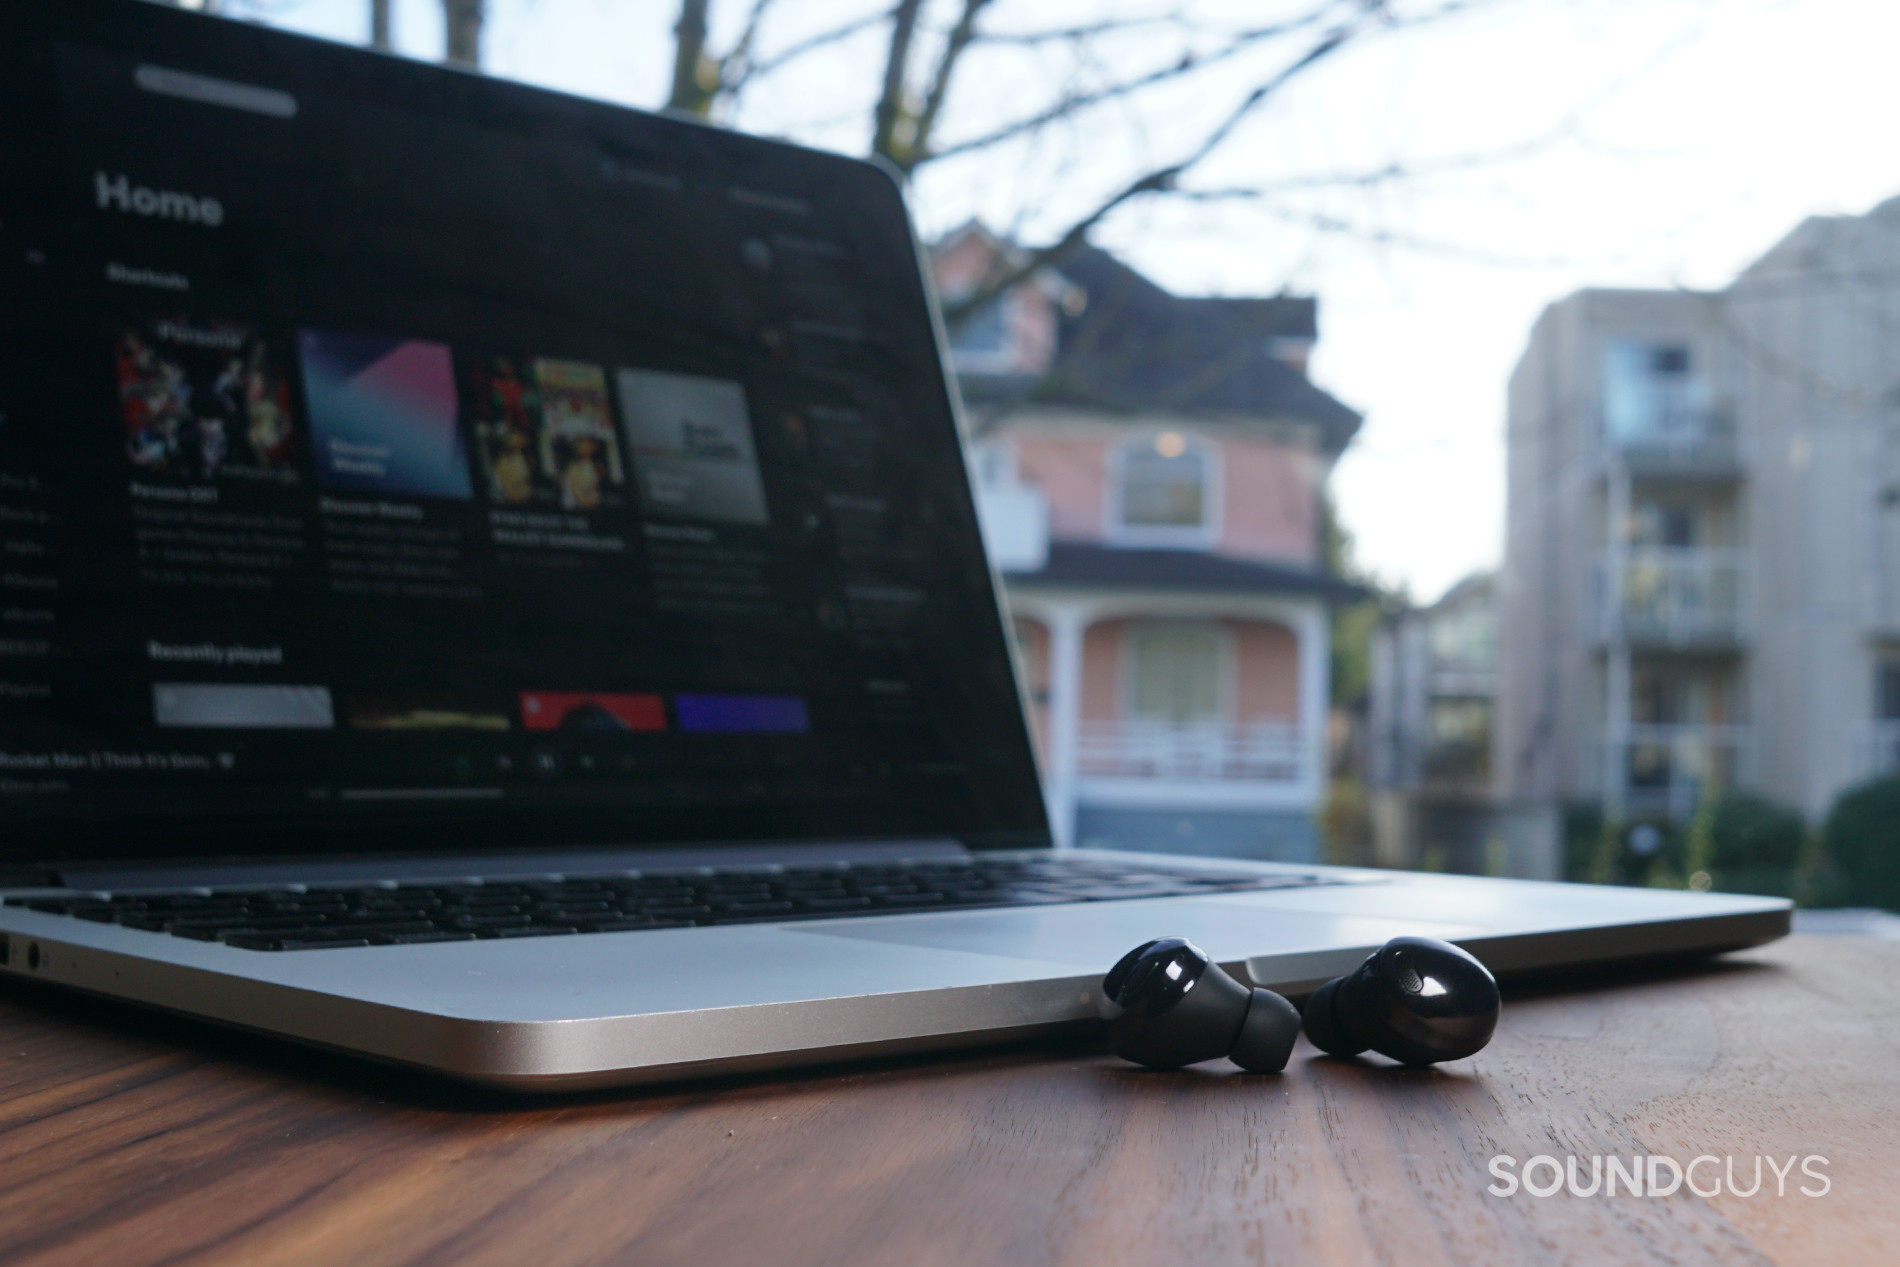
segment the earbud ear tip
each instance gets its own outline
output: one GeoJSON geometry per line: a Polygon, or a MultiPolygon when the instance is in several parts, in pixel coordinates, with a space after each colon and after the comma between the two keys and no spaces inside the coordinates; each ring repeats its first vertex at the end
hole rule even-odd
{"type": "Polygon", "coordinates": [[[1285,1068],[1300,1031],[1301,1015],[1291,1003],[1281,996],[1265,989],[1256,988],[1251,991],[1250,1004],[1230,1059],[1241,1068],[1253,1073],[1279,1073],[1285,1068]]]}
{"type": "Polygon", "coordinates": [[[1303,1015],[1304,1028],[1309,1041],[1323,1052],[1336,1057],[1349,1057],[1358,1055],[1367,1049],[1365,1044],[1348,1037],[1338,1023],[1334,1006],[1334,999],[1337,989],[1346,978],[1340,977],[1323,984],[1307,1001],[1303,1015]]]}

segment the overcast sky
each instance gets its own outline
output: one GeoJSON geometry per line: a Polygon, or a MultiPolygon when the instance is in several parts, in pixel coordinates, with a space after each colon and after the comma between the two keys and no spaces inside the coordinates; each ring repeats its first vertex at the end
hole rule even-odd
{"type": "MultiPolygon", "coordinates": [[[[1116,214],[1095,238],[1179,294],[1266,294],[1288,287],[1321,300],[1314,379],[1368,418],[1333,479],[1336,498],[1364,565],[1423,600],[1501,556],[1504,383],[1542,306],[1582,286],[1719,286],[1808,215],[1858,213],[1900,190],[1900,150],[1890,135],[1900,112],[1900,6],[1857,0],[1509,0],[1431,28],[1380,36],[1297,81],[1195,176],[1204,187],[1492,153],[1542,138],[1523,156],[1363,191],[1311,195],[1269,206],[1145,203],[1116,214]],[[1314,216],[1369,228],[1375,238],[1313,225],[1314,216]]],[[[1171,156],[1260,73],[1257,61],[1142,109],[1107,114],[1090,132],[943,168],[922,180],[913,200],[926,236],[976,216],[1007,225],[1028,196],[1038,211],[1019,226],[1027,241],[1058,230],[1098,187],[1131,173],[1134,158],[1171,156]]],[[[496,73],[640,106],[661,103],[670,66],[675,0],[493,0],[486,63],[496,73]]],[[[856,150],[879,53],[871,36],[766,84],[735,121],[741,127],[856,150]]],[[[1028,92],[1029,64],[991,60],[969,82],[952,115],[963,129],[1012,112],[1028,92]]],[[[337,38],[361,40],[368,0],[259,0],[275,23],[337,38]]],[[[994,24],[1022,29],[1104,11],[1172,11],[1175,0],[998,0],[994,24]]],[[[784,41],[887,0],[797,0],[766,35],[784,41]]],[[[435,57],[442,41],[437,0],[395,0],[401,51],[435,57]]],[[[1257,21],[1272,3],[1194,5],[1212,20],[1257,21]]],[[[713,0],[717,26],[730,28],[744,4],[713,0]]],[[[1145,51],[1133,43],[1103,53],[1135,64],[1145,51]]]]}

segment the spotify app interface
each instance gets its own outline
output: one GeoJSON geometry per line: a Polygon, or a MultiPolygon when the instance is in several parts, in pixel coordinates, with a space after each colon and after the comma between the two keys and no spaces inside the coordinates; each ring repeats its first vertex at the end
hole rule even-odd
{"type": "Polygon", "coordinates": [[[160,14],[134,38],[49,30],[13,42],[0,111],[23,156],[0,173],[0,825],[10,854],[269,851],[281,832],[301,850],[1035,832],[1040,800],[915,263],[896,192],[871,168],[695,127],[242,28],[160,14]]]}

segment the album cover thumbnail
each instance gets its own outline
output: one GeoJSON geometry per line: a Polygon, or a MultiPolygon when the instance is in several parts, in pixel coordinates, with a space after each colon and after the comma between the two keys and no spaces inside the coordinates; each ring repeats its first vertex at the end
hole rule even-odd
{"type": "Polygon", "coordinates": [[[440,343],[306,330],[299,332],[305,392],[320,484],[333,489],[468,499],[473,487],[457,416],[457,396],[450,348],[440,343]]]}
{"type": "Polygon", "coordinates": [[[292,465],[294,428],[287,377],[280,352],[253,324],[172,316],[125,326],[115,344],[115,366],[127,455],[134,466],[150,472],[204,480],[228,476],[294,483],[298,477],[292,465]]]}
{"type": "Polygon", "coordinates": [[[593,731],[597,732],[662,731],[667,727],[663,698],[656,694],[643,694],[557,691],[522,692],[520,702],[524,729],[531,731],[593,731]]]}
{"type": "Polygon", "coordinates": [[[486,701],[477,702],[451,695],[401,693],[356,696],[349,699],[346,706],[349,727],[361,730],[465,730],[508,731],[512,722],[504,709],[494,707],[486,701]]]}
{"type": "Polygon", "coordinates": [[[624,505],[626,475],[608,398],[605,371],[596,364],[558,359],[498,356],[487,359],[476,372],[475,427],[491,500],[506,505],[557,505],[565,509],[585,511],[624,505]]]}
{"type": "Polygon", "coordinates": [[[656,371],[624,369],[617,373],[617,386],[643,506],[648,513],[729,523],[764,524],[769,520],[743,385],[729,380],[656,371]]]}

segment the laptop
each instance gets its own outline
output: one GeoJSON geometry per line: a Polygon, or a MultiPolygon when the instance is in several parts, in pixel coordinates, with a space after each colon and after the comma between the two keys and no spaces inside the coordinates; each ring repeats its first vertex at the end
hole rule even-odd
{"type": "Polygon", "coordinates": [[[505,1088],[578,1089],[990,1043],[1092,1024],[1101,974],[1137,942],[1183,934],[1256,983],[1298,995],[1398,933],[1454,939],[1501,972],[1744,947],[1788,931],[1782,900],[1054,849],[994,580],[980,536],[925,270],[898,184],[875,164],[128,0],[0,1],[0,588],[0,972],[505,1088]]]}

